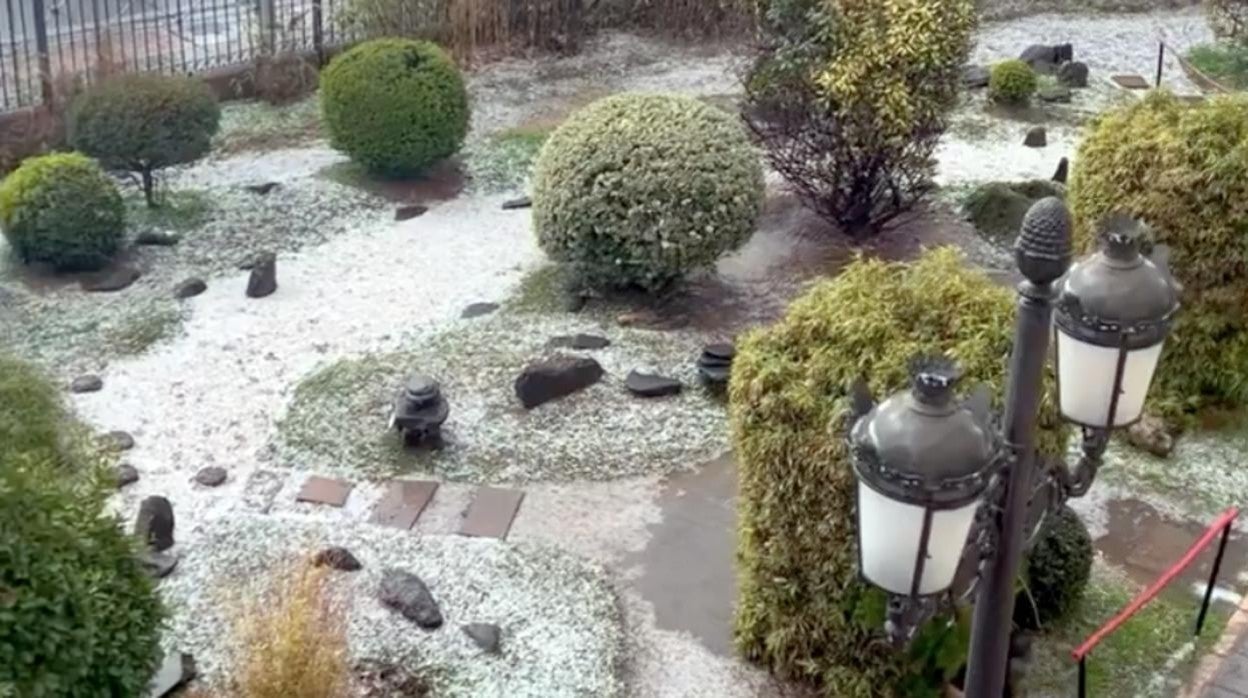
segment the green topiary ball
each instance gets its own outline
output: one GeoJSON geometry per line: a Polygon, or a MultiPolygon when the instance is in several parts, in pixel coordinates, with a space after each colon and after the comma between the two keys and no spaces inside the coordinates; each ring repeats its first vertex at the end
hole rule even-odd
{"type": "Polygon", "coordinates": [[[125,214],[123,201],[115,183],[102,170],[96,162],[77,152],[30,158],[0,183],[0,228],[18,257],[25,263],[47,263],[60,270],[92,270],[104,266],[119,248],[125,233],[125,214]]]}
{"type": "Polygon", "coordinates": [[[728,114],[690,97],[628,94],[605,98],[577,112],[554,132],[541,151],[533,176],[533,219],[540,246],[554,259],[566,263],[583,282],[594,287],[638,286],[649,291],[661,288],[693,269],[711,264],[722,254],[741,245],[752,233],[763,202],[764,184],[761,163],[738,121],[728,114]]]}
{"type": "Polygon", "coordinates": [[[384,175],[401,176],[416,174],[458,151],[468,130],[469,108],[466,88],[458,68],[444,51],[433,43],[401,39],[381,39],[363,43],[335,58],[321,74],[321,101],[324,119],[334,146],[370,170],[384,175]]]}
{"type": "Polygon", "coordinates": [[[1097,224],[1111,213],[1124,211],[1151,225],[1157,243],[1170,246],[1172,271],[1184,287],[1183,306],[1164,352],[1149,399],[1149,409],[1173,420],[1184,421],[1184,415],[1205,404],[1248,405],[1248,276],[1248,97],[1218,97],[1202,105],[1190,105],[1165,92],[1158,92],[1129,107],[1102,116],[1079,148],[1068,194],[1076,224],[1076,247],[1085,254],[1094,248],[1097,224]]]}
{"type": "MultiPolygon", "coordinates": [[[[914,681],[933,689],[933,668],[956,671],[966,650],[955,635],[936,635],[937,647],[915,643],[910,652],[925,651],[927,655],[896,653],[883,640],[884,603],[859,580],[855,515],[856,482],[845,440],[851,404],[849,386],[863,376],[880,399],[908,386],[908,363],[914,355],[944,352],[955,358],[966,374],[964,385],[988,384],[1000,398],[1005,382],[1015,314],[1013,294],[970,266],[958,252],[947,248],[932,251],[913,264],[892,264],[861,258],[795,301],[779,324],[752,332],[738,343],[729,392],[732,438],[739,465],[739,501],[737,643],[743,654],[781,674],[820,684],[824,695],[848,698],[921,695],[914,681]]],[[[1067,433],[1057,415],[1051,374],[1040,414],[1039,449],[1050,456],[1064,453],[1067,433]]]]}
{"type": "Polygon", "coordinates": [[[990,72],[989,93],[991,99],[1001,104],[1016,105],[1026,105],[1038,88],[1038,78],[1033,68],[1022,60],[1012,59],[993,64],[990,72]]]}
{"type": "Polygon", "coordinates": [[[159,636],[164,613],[152,582],[137,559],[134,540],[120,530],[118,520],[105,513],[105,491],[97,481],[86,485],[81,478],[64,477],[56,464],[30,455],[3,455],[0,459],[0,685],[16,696],[82,698],[105,696],[142,696],[160,657],[159,636]]]}
{"type": "Polygon", "coordinates": [[[1089,582],[1094,556],[1092,539],[1084,523],[1071,508],[1064,506],[1046,521],[1039,537],[1027,558],[1024,574],[1026,589],[1017,599],[1014,616],[1016,624],[1026,629],[1039,629],[1065,617],[1075,608],[1089,582]]]}

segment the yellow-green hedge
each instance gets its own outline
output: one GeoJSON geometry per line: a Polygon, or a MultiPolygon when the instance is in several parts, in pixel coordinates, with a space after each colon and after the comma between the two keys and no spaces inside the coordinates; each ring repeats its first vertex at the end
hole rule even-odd
{"type": "MultiPolygon", "coordinates": [[[[854,514],[855,483],[843,440],[848,405],[847,388],[856,377],[866,376],[876,396],[885,396],[908,385],[907,363],[917,353],[944,351],[966,370],[966,386],[985,381],[1001,395],[1013,333],[1014,294],[968,266],[958,252],[942,248],[909,265],[858,260],[796,301],[779,324],[750,333],[740,342],[729,392],[733,443],[739,463],[739,596],[736,621],[737,644],[743,654],[780,674],[814,682],[830,697],[916,696],[933,681],[915,683],[915,672],[930,671],[930,660],[894,653],[880,635],[883,618],[878,597],[858,582],[854,514]]],[[[1064,440],[1052,402],[1045,398],[1040,446],[1044,453],[1061,453],[1064,440]]],[[[959,659],[964,647],[954,646],[939,651],[959,659]]]]}
{"type": "Polygon", "coordinates": [[[1077,248],[1085,252],[1094,247],[1096,223],[1108,214],[1121,209],[1152,224],[1158,242],[1172,247],[1172,269],[1184,285],[1183,308],[1157,374],[1157,383],[1150,397],[1150,408],[1172,419],[1211,401],[1248,405],[1248,97],[1217,98],[1204,105],[1192,106],[1162,91],[1134,105],[1102,116],[1079,149],[1068,198],[1076,219],[1077,248]]]}

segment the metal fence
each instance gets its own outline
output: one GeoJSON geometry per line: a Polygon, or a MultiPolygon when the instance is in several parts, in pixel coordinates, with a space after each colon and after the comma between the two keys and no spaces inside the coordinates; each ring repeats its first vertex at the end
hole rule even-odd
{"type": "Polygon", "coordinates": [[[0,0],[0,113],[50,102],[105,75],[122,72],[196,73],[215,68],[249,63],[262,56],[288,51],[315,52],[319,55],[356,39],[339,19],[346,0],[0,0]]]}

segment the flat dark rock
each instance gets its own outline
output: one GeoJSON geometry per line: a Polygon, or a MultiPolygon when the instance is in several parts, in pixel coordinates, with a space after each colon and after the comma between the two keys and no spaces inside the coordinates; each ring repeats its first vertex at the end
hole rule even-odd
{"type": "Polygon", "coordinates": [[[272,253],[266,253],[256,259],[249,278],[246,295],[252,298],[263,298],[272,294],[277,290],[276,269],[276,255],[272,253]]]}
{"type": "Polygon", "coordinates": [[[683,388],[682,382],[674,379],[658,375],[642,373],[634,370],[630,372],[625,381],[626,388],[635,395],[642,397],[661,397],[679,394],[683,388]]]}
{"type": "Polygon", "coordinates": [[[604,371],[599,363],[591,358],[579,357],[557,356],[553,358],[534,362],[528,365],[516,380],[514,386],[516,394],[525,408],[531,409],[551,401],[573,394],[598,382],[604,376],[604,371]]]}
{"type": "Polygon", "coordinates": [[[148,231],[139,234],[134,241],[134,245],[145,246],[161,246],[166,247],[176,245],[180,239],[177,235],[152,231],[148,231]]]}
{"type": "Polygon", "coordinates": [[[247,185],[243,188],[248,192],[260,195],[266,195],[270,193],[275,189],[281,185],[276,182],[264,182],[266,183],[247,185]]]}
{"type": "Polygon", "coordinates": [[[152,550],[159,552],[167,549],[173,546],[174,540],[173,536],[175,525],[174,515],[171,503],[167,498],[159,496],[149,496],[141,502],[134,529],[135,537],[145,544],[152,550]]]}
{"type": "Polygon", "coordinates": [[[990,72],[988,68],[980,65],[968,65],[963,68],[963,73],[962,78],[963,86],[969,89],[976,89],[988,87],[990,80],[990,72]]]}
{"type": "Polygon", "coordinates": [[[168,576],[176,568],[179,559],[176,555],[152,551],[145,551],[139,555],[140,564],[146,573],[154,579],[161,579],[168,576]]]}
{"type": "Polygon", "coordinates": [[[103,381],[99,376],[91,374],[76,377],[70,384],[70,391],[74,393],[86,393],[97,392],[103,388],[103,381]]]}
{"type": "Polygon", "coordinates": [[[499,304],[490,302],[477,302],[469,305],[461,312],[461,319],[471,319],[491,314],[499,309],[499,304]]]}
{"type": "Polygon", "coordinates": [[[490,654],[496,654],[500,651],[501,629],[497,625],[485,623],[472,623],[461,626],[461,630],[482,650],[490,654]]]}
{"type": "Polygon", "coordinates": [[[224,468],[216,466],[208,466],[198,471],[194,477],[195,482],[206,487],[216,487],[222,484],[226,481],[228,474],[224,468]]]}
{"type": "Polygon", "coordinates": [[[603,349],[611,345],[611,341],[607,338],[596,335],[580,333],[574,335],[563,335],[554,337],[549,341],[548,346],[552,348],[565,348],[577,350],[596,350],[603,349]]]}
{"type": "Polygon", "coordinates": [[[1042,101],[1052,103],[1070,103],[1074,97],[1071,88],[1063,85],[1051,85],[1040,89],[1037,93],[1037,97],[1042,101]]]}
{"type": "Polygon", "coordinates": [[[1145,90],[1150,89],[1151,85],[1144,77],[1135,74],[1112,75],[1111,80],[1122,88],[1134,90],[1145,90]]]}
{"type": "Polygon", "coordinates": [[[119,489],[138,481],[140,476],[136,468],[129,464],[124,463],[117,466],[114,472],[116,481],[116,485],[119,489]]]}
{"type": "Polygon", "coordinates": [[[82,282],[82,289],[88,292],[114,292],[126,289],[142,276],[139,270],[128,267],[122,267],[106,273],[92,280],[82,282]]]}
{"type": "Polygon", "coordinates": [[[532,201],[530,197],[521,197],[504,202],[502,206],[503,210],[511,210],[526,209],[532,207],[532,201]]]}
{"type": "Polygon", "coordinates": [[[704,355],[726,361],[732,361],[735,357],[735,345],[728,343],[716,343],[706,345],[703,351],[704,355]]]}
{"type": "Polygon", "coordinates": [[[439,607],[425,583],[416,575],[396,569],[388,569],[383,572],[378,594],[379,599],[383,605],[398,612],[406,618],[413,621],[421,628],[429,630],[442,626],[443,618],[439,607]]]}
{"type": "Polygon", "coordinates": [[[1024,146],[1037,148],[1047,146],[1047,132],[1045,128],[1040,125],[1029,130],[1026,135],[1024,141],[1024,146]]]}
{"type": "Polygon", "coordinates": [[[395,208],[394,221],[400,222],[412,219],[423,215],[429,211],[428,207],[421,205],[406,205],[395,208]]]}
{"type": "Polygon", "coordinates": [[[362,565],[359,561],[350,551],[343,547],[333,546],[318,551],[313,559],[313,565],[318,566],[325,566],[340,571],[353,572],[362,569],[362,565]]]}
{"type": "Polygon", "coordinates": [[[106,445],[112,450],[121,451],[126,451],[132,449],[135,444],[135,439],[127,432],[118,430],[108,432],[104,437],[106,445]]]}
{"type": "Polygon", "coordinates": [[[207,290],[207,286],[205,281],[199,278],[190,278],[177,285],[174,289],[174,297],[178,299],[187,299],[201,294],[207,290]]]}

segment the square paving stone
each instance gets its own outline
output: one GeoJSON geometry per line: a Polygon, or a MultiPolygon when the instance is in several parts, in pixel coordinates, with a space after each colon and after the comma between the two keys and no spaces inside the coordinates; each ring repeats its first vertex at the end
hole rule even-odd
{"type": "Polygon", "coordinates": [[[341,508],[345,503],[349,494],[355,485],[346,481],[315,476],[311,476],[303,485],[297,497],[297,501],[317,503],[341,508]]]}
{"type": "Polygon", "coordinates": [[[1153,86],[1142,76],[1133,74],[1126,74],[1122,75],[1115,75],[1111,78],[1113,82],[1126,89],[1138,90],[1149,89],[1153,86]]]}
{"type": "Polygon", "coordinates": [[[371,523],[407,530],[415,524],[439,487],[439,483],[430,481],[404,481],[390,482],[385,494],[376,507],[370,520],[371,523]]]}
{"type": "Polygon", "coordinates": [[[522,491],[488,487],[482,487],[476,491],[460,530],[461,535],[476,537],[488,537],[505,539],[524,496],[522,491]]]}

